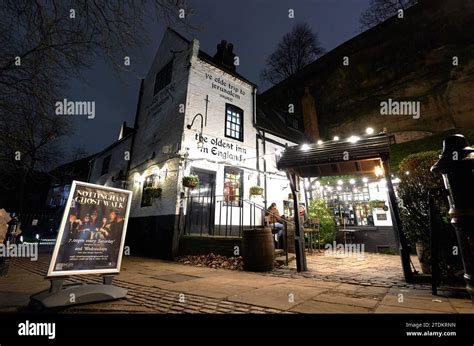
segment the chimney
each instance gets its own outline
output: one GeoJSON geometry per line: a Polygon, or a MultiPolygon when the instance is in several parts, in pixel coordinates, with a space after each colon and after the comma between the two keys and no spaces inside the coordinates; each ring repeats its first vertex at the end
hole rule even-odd
{"type": "Polygon", "coordinates": [[[305,87],[305,92],[301,100],[304,125],[305,132],[308,137],[314,142],[320,139],[320,135],[319,131],[317,115],[315,103],[315,99],[311,93],[309,87],[305,87]]]}
{"type": "Polygon", "coordinates": [[[237,71],[234,63],[234,59],[236,55],[233,52],[233,44],[231,43],[227,43],[227,41],[223,40],[217,45],[217,51],[213,58],[217,64],[233,72],[237,71]]]}

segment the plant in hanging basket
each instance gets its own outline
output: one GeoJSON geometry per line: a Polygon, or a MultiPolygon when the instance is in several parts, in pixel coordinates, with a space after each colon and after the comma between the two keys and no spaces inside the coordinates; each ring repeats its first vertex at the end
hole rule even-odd
{"type": "MultiPolygon", "coordinates": [[[[386,208],[385,201],[381,200],[370,200],[369,203],[370,208],[373,209],[384,209],[386,208]]],[[[388,208],[387,209],[388,211],[388,208]]]]}
{"type": "MultiPolygon", "coordinates": [[[[293,195],[294,194],[290,193],[288,195],[288,200],[292,200],[293,199],[293,195]]],[[[298,192],[298,197],[301,201],[302,196],[301,198],[301,192],[298,192]]]]}
{"type": "Polygon", "coordinates": [[[198,176],[192,175],[188,176],[183,177],[183,186],[191,189],[197,187],[199,184],[199,180],[198,176]]]}
{"type": "Polygon", "coordinates": [[[252,196],[260,196],[262,195],[264,190],[263,187],[259,186],[251,186],[250,189],[249,194],[252,196]]]}
{"type": "Polygon", "coordinates": [[[157,198],[161,198],[162,192],[162,188],[148,187],[144,189],[143,194],[143,200],[144,204],[148,205],[152,205],[153,199],[157,198]]]}

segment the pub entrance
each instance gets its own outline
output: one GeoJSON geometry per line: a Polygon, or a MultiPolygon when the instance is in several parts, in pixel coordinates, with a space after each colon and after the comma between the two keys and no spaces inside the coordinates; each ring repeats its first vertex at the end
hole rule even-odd
{"type": "Polygon", "coordinates": [[[186,219],[186,234],[208,234],[212,235],[214,228],[215,202],[215,194],[216,172],[201,169],[193,168],[191,170],[191,174],[199,177],[199,184],[196,188],[188,190],[188,195],[186,219]]]}

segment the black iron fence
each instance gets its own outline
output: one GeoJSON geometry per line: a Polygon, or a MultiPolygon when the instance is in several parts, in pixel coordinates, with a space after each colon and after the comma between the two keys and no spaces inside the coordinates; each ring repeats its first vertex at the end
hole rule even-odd
{"type": "MultiPolygon", "coordinates": [[[[226,198],[225,196],[188,196],[181,199],[180,217],[181,215],[180,229],[182,234],[191,235],[209,235],[229,237],[241,237],[243,229],[252,228],[261,228],[267,226],[272,227],[268,219],[272,214],[270,211],[266,210],[264,206],[256,203],[254,201],[243,199],[239,197],[226,198]]],[[[280,215],[272,215],[283,224],[292,223],[291,221],[280,218],[280,215]]]]}

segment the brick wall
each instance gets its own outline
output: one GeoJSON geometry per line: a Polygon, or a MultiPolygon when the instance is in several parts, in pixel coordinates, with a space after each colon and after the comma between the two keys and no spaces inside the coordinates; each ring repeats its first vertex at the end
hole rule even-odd
{"type": "Polygon", "coordinates": [[[179,244],[179,256],[188,255],[202,255],[212,253],[232,257],[230,256],[234,256],[234,247],[238,246],[240,252],[241,246],[241,238],[212,237],[181,236],[179,244]]]}

